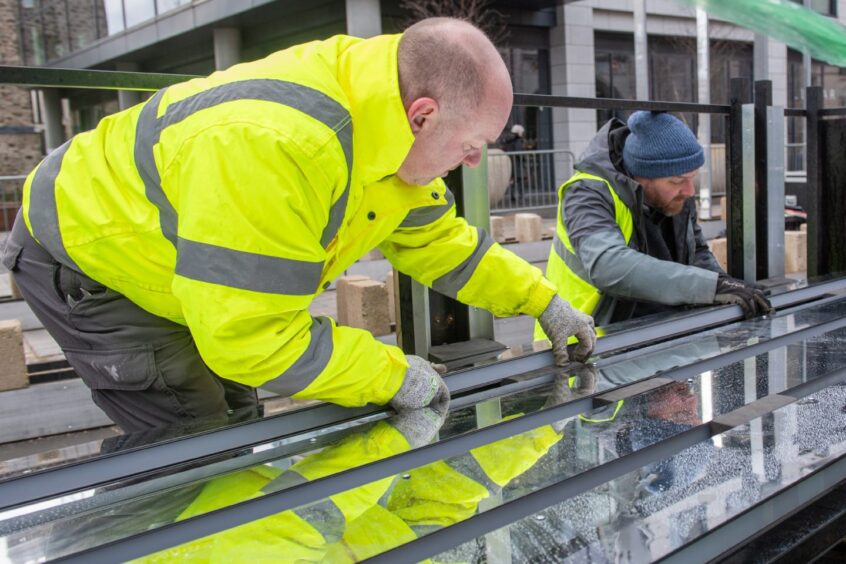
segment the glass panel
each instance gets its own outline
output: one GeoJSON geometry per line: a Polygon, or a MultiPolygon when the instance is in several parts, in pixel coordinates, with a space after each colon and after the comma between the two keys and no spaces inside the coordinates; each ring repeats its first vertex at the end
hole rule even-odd
{"type": "Polygon", "coordinates": [[[20,5],[20,30],[22,46],[22,57],[25,64],[30,65],[43,65],[46,61],[44,46],[44,40],[40,4],[35,0],[21,0],[20,5]]]}
{"type": "Polygon", "coordinates": [[[493,541],[506,548],[512,561],[542,563],[572,559],[578,561],[648,562],[657,560],[724,524],[737,515],[846,454],[846,430],[842,423],[842,412],[846,403],[846,387],[839,385],[821,391],[811,398],[780,408],[772,413],[684,450],[671,457],[649,465],[437,556],[434,561],[455,561],[488,562],[486,550],[493,541]]]}
{"type": "MultiPolygon", "coordinates": [[[[609,406],[583,416],[573,417],[477,448],[470,452],[416,469],[396,479],[386,478],[302,508],[264,519],[185,546],[162,556],[171,560],[190,550],[192,554],[261,554],[261,549],[305,551],[322,557],[339,548],[332,535],[344,532],[344,549],[362,558],[461,520],[667,438],[763,396],[789,389],[797,384],[846,366],[846,328],[804,342],[796,343],[609,406]],[[376,541],[365,534],[378,529],[391,537],[376,541]],[[328,530],[339,523],[331,518],[339,512],[343,515],[342,530],[328,530]]],[[[339,426],[314,434],[252,448],[218,457],[217,461],[150,480],[119,483],[54,502],[50,510],[17,510],[0,515],[0,528],[17,559],[52,558],[181,519],[406,451],[409,446],[400,434],[409,422],[396,418],[360,426],[339,426]]],[[[701,335],[650,348],[650,354],[598,363],[599,369],[526,390],[453,411],[439,434],[441,438],[458,435],[505,418],[511,418],[649,376],[654,372],[756,341],[752,335],[765,333],[756,320],[710,332],[710,339],[701,335]]],[[[846,301],[815,308],[826,313],[786,315],[792,327],[802,327],[808,319],[844,316],[846,301]]],[[[656,478],[648,486],[660,493],[666,486],[665,467],[655,466],[656,478]]],[[[776,317],[770,325],[788,325],[776,317]]],[[[550,371],[538,371],[534,376],[550,375],[550,371]]]]}
{"type": "Polygon", "coordinates": [[[126,27],[124,15],[123,0],[103,0],[103,7],[105,14],[105,18],[107,29],[107,34],[110,35],[123,31],[126,27]]]}
{"type": "Polygon", "coordinates": [[[95,5],[89,0],[66,0],[70,38],[70,50],[74,51],[79,49],[92,43],[101,36],[98,32],[98,20],[95,11],[95,5]]]}
{"type": "Polygon", "coordinates": [[[126,28],[130,28],[138,24],[154,18],[156,15],[156,6],[154,0],[123,0],[125,15],[126,28]]]}
{"type": "Polygon", "coordinates": [[[46,50],[46,57],[48,61],[66,56],[70,51],[70,33],[65,1],[63,0],[42,0],[43,27],[44,39],[46,50]]]}
{"type": "Polygon", "coordinates": [[[156,8],[159,15],[184,5],[190,4],[192,0],[156,0],[156,8]]]}

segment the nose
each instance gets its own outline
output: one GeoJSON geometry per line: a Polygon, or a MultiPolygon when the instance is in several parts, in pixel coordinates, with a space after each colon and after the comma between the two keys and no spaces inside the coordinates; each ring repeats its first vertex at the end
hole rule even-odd
{"type": "Polygon", "coordinates": [[[474,149],[466,155],[461,163],[469,167],[473,168],[477,167],[480,163],[481,159],[481,150],[477,149],[474,149]]]}
{"type": "Polygon", "coordinates": [[[687,198],[692,197],[695,193],[695,187],[693,179],[688,179],[682,186],[681,194],[687,198]]]}

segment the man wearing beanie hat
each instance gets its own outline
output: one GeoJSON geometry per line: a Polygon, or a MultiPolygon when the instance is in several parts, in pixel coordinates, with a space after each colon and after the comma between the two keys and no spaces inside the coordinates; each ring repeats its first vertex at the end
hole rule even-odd
{"type": "Polygon", "coordinates": [[[734,303],[740,306],[748,318],[773,310],[761,290],[726,275],[712,255],[697,223],[694,200],[694,179],[704,162],[703,150],[688,127],[671,114],[641,111],[633,113],[627,124],[614,118],[601,128],[576,165],[576,174],[559,188],[559,208],[557,228],[547,267],[547,275],[579,310],[593,316],[598,326],[689,305],[734,303]]]}

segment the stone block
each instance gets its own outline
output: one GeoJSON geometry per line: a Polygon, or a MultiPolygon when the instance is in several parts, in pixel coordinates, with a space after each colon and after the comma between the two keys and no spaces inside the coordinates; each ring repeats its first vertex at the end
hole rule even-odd
{"type": "Polygon", "coordinates": [[[785,273],[805,272],[807,269],[807,232],[799,231],[785,231],[785,273]]]}
{"type": "Polygon", "coordinates": [[[710,250],[723,270],[727,270],[727,238],[712,239],[708,242],[710,250]]]}
{"type": "Polygon", "coordinates": [[[800,225],[800,231],[803,232],[807,232],[807,223],[804,223],[800,225]]]}
{"type": "Polygon", "coordinates": [[[28,386],[28,379],[26,371],[25,356],[23,345],[21,322],[17,320],[2,320],[0,324],[0,369],[0,391],[23,388],[28,386]]]}
{"type": "Polygon", "coordinates": [[[721,197],[719,203],[719,213],[720,213],[719,217],[724,220],[727,220],[727,197],[721,197]]]}
{"type": "Polygon", "coordinates": [[[541,215],[529,213],[519,213],[515,215],[515,232],[517,241],[521,243],[528,242],[540,241],[542,234],[542,220],[541,215]]]}
{"type": "Polygon", "coordinates": [[[387,274],[385,283],[388,297],[388,309],[389,321],[392,323],[396,323],[397,314],[396,305],[398,302],[397,296],[398,288],[395,284],[395,271],[391,270],[387,274]]]}
{"type": "Polygon", "coordinates": [[[490,235],[496,242],[501,243],[505,242],[506,238],[505,231],[505,218],[498,216],[490,216],[490,223],[491,226],[490,231],[490,235]]]}
{"type": "Polygon", "coordinates": [[[345,301],[347,325],[370,331],[375,336],[386,335],[390,333],[390,325],[388,309],[388,298],[386,284],[373,280],[350,281],[345,289],[347,293],[345,301]]]}
{"type": "Polygon", "coordinates": [[[348,313],[351,310],[347,304],[349,293],[348,285],[353,282],[369,280],[369,277],[361,275],[351,275],[338,278],[336,282],[336,300],[337,314],[336,318],[338,323],[342,325],[350,325],[348,313]]]}

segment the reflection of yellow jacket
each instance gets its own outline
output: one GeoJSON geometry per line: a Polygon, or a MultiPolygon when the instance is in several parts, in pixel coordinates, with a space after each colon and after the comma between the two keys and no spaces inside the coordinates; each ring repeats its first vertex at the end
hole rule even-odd
{"type": "Polygon", "coordinates": [[[348,406],[387,402],[400,386],[407,364],[399,349],[376,342],[364,331],[334,325],[328,319],[312,319],[306,310],[311,301],[358,258],[377,245],[398,269],[448,295],[503,316],[524,313],[538,317],[556,291],[539,271],[492,242],[488,236],[456,216],[452,198],[440,179],[427,186],[407,186],[394,176],[414,141],[400,97],[397,73],[398,35],[369,38],[338,37],[296,46],[261,59],[164,89],[147,102],[103,119],[95,130],[79,135],[46,158],[29,177],[24,188],[24,216],[31,233],[56,259],[119,292],[152,313],[189,326],[203,359],[219,376],[300,398],[317,398],[348,406]]]}
{"type": "MultiPolygon", "coordinates": [[[[150,563],[181,561],[202,563],[247,561],[252,562],[356,562],[418,538],[412,527],[430,525],[447,526],[474,515],[479,502],[533,466],[561,438],[551,427],[547,426],[474,449],[468,455],[434,463],[410,472],[405,479],[397,479],[386,508],[377,503],[390,490],[393,478],[385,478],[301,508],[287,511],[149,556],[138,562],[150,563]]],[[[352,435],[337,444],[298,462],[284,472],[269,466],[257,466],[211,480],[177,519],[182,520],[256,497],[280,483],[294,484],[312,480],[402,452],[410,448],[405,438],[387,422],[381,422],[365,433],[352,435]]]]}

